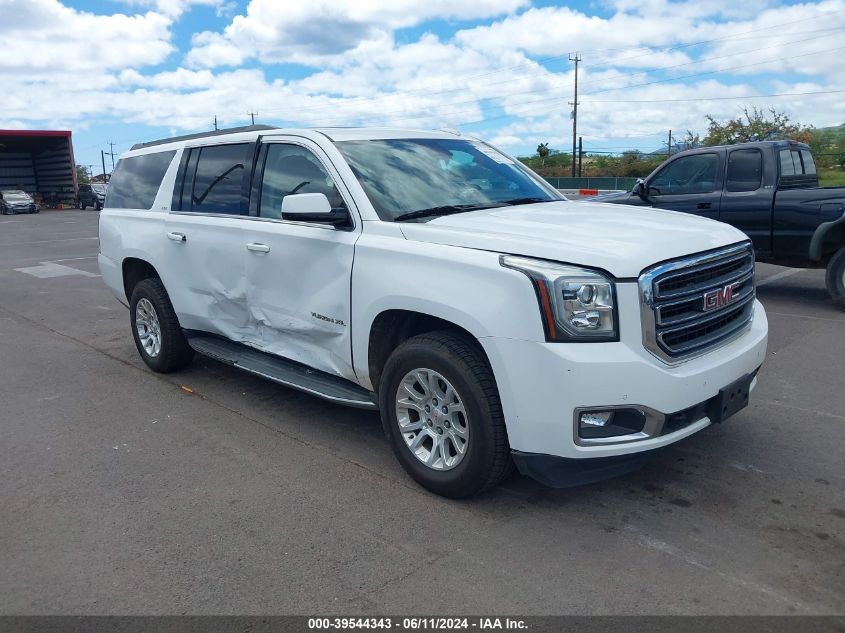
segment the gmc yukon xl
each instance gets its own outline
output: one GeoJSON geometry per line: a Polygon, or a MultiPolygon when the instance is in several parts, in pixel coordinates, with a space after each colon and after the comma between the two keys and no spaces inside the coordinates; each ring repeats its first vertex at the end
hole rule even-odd
{"type": "Polygon", "coordinates": [[[727,419],[746,405],[767,348],[767,319],[755,295],[753,249],[745,234],[725,224],[676,212],[571,202],[514,159],[482,141],[455,133],[376,129],[274,129],[252,128],[140,144],[120,158],[100,218],[100,268],[104,281],[129,311],[131,332],[143,361],[155,372],[171,372],[188,366],[196,352],[287,386],[345,405],[380,411],[385,433],[400,463],[417,482],[440,495],[463,498],[497,485],[515,468],[548,485],[564,487],[632,471],[653,451],[727,419]]]}

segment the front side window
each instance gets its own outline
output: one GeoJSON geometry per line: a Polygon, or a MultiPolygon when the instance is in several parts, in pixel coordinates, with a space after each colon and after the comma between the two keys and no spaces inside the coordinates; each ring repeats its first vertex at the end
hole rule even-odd
{"type": "Polygon", "coordinates": [[[237,215],[245,214],[246,206],[243,194],[243,178],[250,144],[243,144],[208,146],[192,150],[192,154],[199,151],[190,199],[190,207],[191,212],[237,215]]]}
{"type": "Polygon", "coordinates": [[[324,193],[334,210],[345,209],[345,205],[334,182],[322,164],[312,152],[298,145],[275,143],[268,146],[261,187],[259,210],[260,217],[280,219],[282,203],[284,196],[307,193],[324,193]]]}
{"type": "Polygon", "coordinates": [[[340,141],[335,143],[358,179],[380,219],[387,221],[425,220],[441,215],[478,209],[563,199],[535,179],[527,169],[484,143],[467,139],[390,139],[386,140],[340,141]]]}
{"type": "Polygon", "coordinates": [[[675,160],[662,169],[649,183],[649,193],[653,195],[668,195],[706,193],[715,192],[718,168],[718,158],[716,154],[707,153],[682,157],[675,160]]]}
{"type": "Polygon", "coordinates": [[[176,152],[172,151],[166,151],[123,158],[118,163],[110,179],[105,206],[113,208],[143,209],[147,210],[152,208],[155,198],[164,176],[176,152]]]}
{"type": "Polygon", "coordinates": [[[745,192],[758,190],[762,184],[762,153],[756,149],[749,149],[745,150],[736,150],[731,152],[728,159],[727,179],[726,188],[728,192],[745,192]]]}

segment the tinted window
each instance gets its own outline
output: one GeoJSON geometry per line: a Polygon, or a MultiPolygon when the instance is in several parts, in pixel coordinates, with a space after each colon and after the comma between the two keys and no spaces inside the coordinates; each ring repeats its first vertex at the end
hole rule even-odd
{"type": "Polygon", "coordinates": [[[726,189],[730,192],[739,192],[754,191],[760,188],[762,181],[762,153],[755,149],[733,151],[729,154],[726,189]]]}
{"type": "Polygon", "coordinates": [[[333,181],[320,162],[310,151],[297,145],[279,144],[270,144],[268,148],[264,169],[260,198],[259,216],[270,218],[281,218],[281,207],[283,198],[288,195],[303,193],[322,193],[327,196],[333,209],[345,208],[344,203],[333,181]]]}
{"type": "MultiPolygon", "coordinates": [[[[207,146],[200,149],[189,205],[183,203],[183,210],[190,210],[194,212],[238,215],[246,212],[242,191],[243,180],[249,144],[232,144],[230,145],[207,146]]],[[[186,178],[190,178],[190,170],[186,178]]],[[[197,151],[192,149],[192,154],[197,151]]]]}
{"type": "Polygon", "coordinates": [[[800,163],[799,161],[797,172],[793,159],[792,152],[789,150],[781,150],[780,152],[781,176],[790,176],[802,173],[801,172],[800,163]]]}
{"type": "Polygon", "coordinates": [[[816,168],[813,157],[809,151],[805,150],[801,150],[800,153],[804,169],[804,173],[808,175],[816,175],[816,168]]]}
{"type": "Polygon", "coordinates": [[[649,183],[650,193],[656,195],[675,194],[709,193],[716,189],[716,185],[718,166],[718,158],[716,154],[700,154],[679,158],[668,165],[653,179],[649,183]]]}
{"type": "Polygon", "coordinates": [[[151,209],[164,175],[176,152],[172,151],[167,151],[124,158],[119,161],[112,175],[109,185],[105,206],[114,208],[151,209]]]}
{"type": "Polygon", "coordinates": [[[355,174],[380,218],[389,221],[406,214],[442,207],[450,207],[454,213],[463,209],[490,208],[530,201],[548,201],[560,199],[536,180],[525,167],[482,142],[463,139],[395,139],[391,140],[345,141],[336,143],[355,174]]]}

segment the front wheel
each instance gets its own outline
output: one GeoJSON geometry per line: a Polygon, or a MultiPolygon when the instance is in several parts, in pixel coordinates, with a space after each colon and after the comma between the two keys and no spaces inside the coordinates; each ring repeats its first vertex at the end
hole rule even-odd
{"type": "Polygon", "coordinates": [[[419,335],[407,340],[394,351],[385,365],[379,390],[380,409],[394,451],[402,466],[419,484],[437,494],[452,498],[469,497],[495,486],[509,476],[513,468],[502,409],[494,376],[485,356],[476,342],[450,332],[444,331],[419,335]]]}
{"type": "Polygon", "coordinates": [[[844,309],[845,309],[845,247],[842,247],[832,258],[828,265],[826,275],[826,282],[827,288],[835,304],[844,309]]]}
{"type": "Polygon", "coordinates": [[[149,278],[139,282],[133,290],[130,302],[130,317],[133,336],[138,351],[145,363],[154,371],[161,373],[169,373],[185,367],[192,361],[194,352],[185,339],[169,298],[163,285],[159,279],[149,278]]]}

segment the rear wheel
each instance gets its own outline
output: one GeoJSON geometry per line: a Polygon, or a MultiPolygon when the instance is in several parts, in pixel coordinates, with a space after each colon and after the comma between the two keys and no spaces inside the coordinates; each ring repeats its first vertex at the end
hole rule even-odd
{"type": "Polygon", "coordinates": [[[470,497],[497,485],[511,473],[513,468],[502,409],[493,373],[477,343],[450,332],[443,331],[419,335],[406,341],[395,350],[385,365],[379,390],[380,409],[395,453],[404,469],[420,484],[435,493],[452,498],[470,497]]]}
{"type": "Polygon", "coordinates": [[[139,282],[133,290],[130,302],[130,317],[133,336],[137,348],[144,362],[154,371],[161,373],[169,373],[187,366],[193,359],[194,351],[188,344],[183,334],[177,318],[163,284],[158,279],[148,278],[139,282]]]}
{"type": "Polygon", "coordinates": [[[843,247],[833,256],[828,265],[826,275],[826,282],[827,288],[834,302],[840,307],[845,309],[845,247],[843,247]]]}

